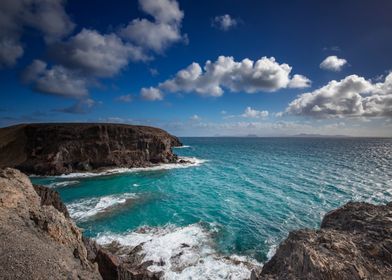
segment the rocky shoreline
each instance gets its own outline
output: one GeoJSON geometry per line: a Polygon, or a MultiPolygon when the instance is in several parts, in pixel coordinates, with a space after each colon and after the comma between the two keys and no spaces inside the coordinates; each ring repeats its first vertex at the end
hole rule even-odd
{"type": "MultiPolygon", "coordinates": [[[[112,253],[122,251],[113,244],[102,247],[93,240],[84,238],[81,231],[70,218],[66,208],[56,191],[42,186],[33,186],[27,176],[15,169],[0,169],[0,234],[1,238],[0,249],[0,267],[2,279],[47,279],[49,274],[52,279],[159,279],[161,275],[148,270],[149,263],[142,263],[138,247],[126,252],[126,256],[112,253]]],[[[392,279],[392,203],[378,206],[366,203],[351,203],[325,215],[319,230],[304,229],[291,232],[286,240],[282,242],[274,256],[263,267],[261,272],[252,271],[251,280],[264,279],[392,279]]]]}
{"type": "Polygon", "coordinates": [[[9,167],[16,168],[29,175],[58,175],[76,172],[97,172],[113,168],[124,168],[147,167],[161,163],[175,163],[178,159],[170,148],[183,145],[179,139],[163,130],[153,127],[116,124],[88,123],[53,123],[51,124],[24,124],[4,128],[0,128],[0,168],[9,167]]]}

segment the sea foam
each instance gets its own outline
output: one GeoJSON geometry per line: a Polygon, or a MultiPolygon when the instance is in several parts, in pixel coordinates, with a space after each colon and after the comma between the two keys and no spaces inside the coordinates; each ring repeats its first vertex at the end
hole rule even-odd
{"type": "Polygon", "coordinates": [[[71,217],[76,220],[84,220],[92,217],[96,215],[125,204],[130,201],[137,198],[137,195],[133,193],[123,193],[125,194],[111,195],[97,198],[83,199],[67,204],[67,208],[69,212],[71,217]]]}
{"type": "Polygon", "coordinates": [[[47,185],[46,186],[50,188],[57,188],[64,187],[72,185],[75,185],[80,183],[80,181],[75,180],[71,180],[69,181],[64,181],[51,183],[47,185]]]}
{"type": "Polygon", "coordinates": [[[185,145],[181,146],[174,147],[172,148],[178,149],[189,148],[192,146],[188,145],[185,145]]]}
{"type": "Polygon", "coordinates": [[[106,170],[102,172],[84,172],[65,174],[57,176],[52,176],[59,178],[82,178],[89,177],[104,176],[124,173],[128,173],[145,172],[152,171],[167,170],[181,168],[187,168],[199,166],[207,161],[206,160],[195,158],[197,157],[179,157],[179,161],[183,161],[184,162],[170,163],[160,164],[148,167],[124,168],[115,168],[106,170]]]}
{"type": "Polygon", "coordinates": [[[214,248],[214,244],[212,236],[212,231],[207,230],[199,224],[193,224],[183,227],[178,227],[171,225],[163,227],[142,227],[135,231],[124,234],[111,234],[109,233],[97,235],[96,241],[102,245],[108,245],[114,242],[129,250],[122,250],[124,258],[133,248],[139,245],[142,249],[137,253],[143,258],[141,263],[150,262],[152,263],[146,268],[153,273],[163,273],[163,279],[249,279],[251,274],[251,269],[260,269],[262,265],[255,260],[248,257],[234,255],[230,256],[224,256],[218,253],[214,248]]]}

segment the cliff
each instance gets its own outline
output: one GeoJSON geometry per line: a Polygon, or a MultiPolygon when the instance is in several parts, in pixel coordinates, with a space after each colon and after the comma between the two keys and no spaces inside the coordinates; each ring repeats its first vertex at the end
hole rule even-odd
{"type": "MultiPolygon", "coordinates": [[[[83,242],[81,232],[69,218],[49,204],[49,197],[46,192],[46,199],[42,200],[36,192],[29,179],[25,175],[14,169],[0,169],[0,279],[102,279],[95,264],[88,260],[87,251],[83,242]]],[[[55,200],[50,200],[56,204],[55,200]]]]}
{"type": "Polygon", "coordinates": [[[320,230],[299,230],[290,233],[288,237],[279,247],[274,257],[264,265],[261,275],[253,278],[262,280],[283,279],[335,280],[344,279],[392,279],[392,203],[378,206],[366,203],[349,203],[344,206],[327,214],[323,219],[320,230]]]}
{"type": "Polygon", "coordinates": [[[7,167],[14,167],[28,174],[47,175],[55,175],[74,172],[90,171],[102,168],[129,167],[142,167],[157,163],[175,162],[177,158],[171,151],[171,147],[181,145],[180,141],[175,137],[160,129],[151,127],[116,124],[58,123],[52,124],[24,124],[0,129],[0,168],[7,167]]]}

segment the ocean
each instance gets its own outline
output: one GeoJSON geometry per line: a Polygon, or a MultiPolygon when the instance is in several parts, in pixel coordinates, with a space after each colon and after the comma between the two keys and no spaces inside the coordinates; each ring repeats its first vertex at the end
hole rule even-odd
{"type": "Polygon", "coordinates": [[[183,147],[174,149],[175,153],[191,162],[187,164],[169,164],[151,168],[127,169],[118,169],[102,174],[72,174],[54,177],[32,177],[32,182],[55,188],[60,194],[74,220],[84,231],[86,235],[95,238],[101,245],[116,241],[123,245],[132,247],[142,244],[144,259],[152,261],[150,271],[163,271],[165,279],[245,279],[249,277],[251,268],[260,266],[272,256],[276,247],[292,230],[318,227],[325,213],[351,200],[381,204],[392,200],[392,139],[370,138],[182,138],[183,147]]]}

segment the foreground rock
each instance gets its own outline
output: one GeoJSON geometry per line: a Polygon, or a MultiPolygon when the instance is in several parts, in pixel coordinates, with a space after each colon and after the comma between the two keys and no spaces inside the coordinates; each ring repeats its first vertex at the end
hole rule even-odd
{"type": "Polygon", "coordinates": [[[83,242],[81,232],[72,221],[54,207],[51,203],[59,206],[58,202],[49,199],[48,192],[40,192],[44,200],[37,194],[28,177],[13,168],[0,169],[0,279],[102,279],[95,264],[88,260],[87,251],[83,242]]]}
{"type": "Polygon", "coordinates": [[[327,214],[323,219],[320,230],[302,230],[291,232],[286,240],[281,244],[273,258],[264,265],[262,272],[258,279],[388,279],[392,279],[392,203],[380,206],[364,203],[349,203],[344,206],[327,214]]]}
{"type": "Polygon", "coordinates": [[[176,162],[177,158],[171,151],[171,147],[181,145],[180,141],[175,137],[160,129],[151,127],[116,124],[78,124],[74,123],[62,124],[36,124],[18,125],[0,129],[0,167],[14,167],[28,174],[47,175],[57,175],[67,173],[85,171],[91,171],[103,168],[128,167],[143,167],[158,163],[176,162]]]}

